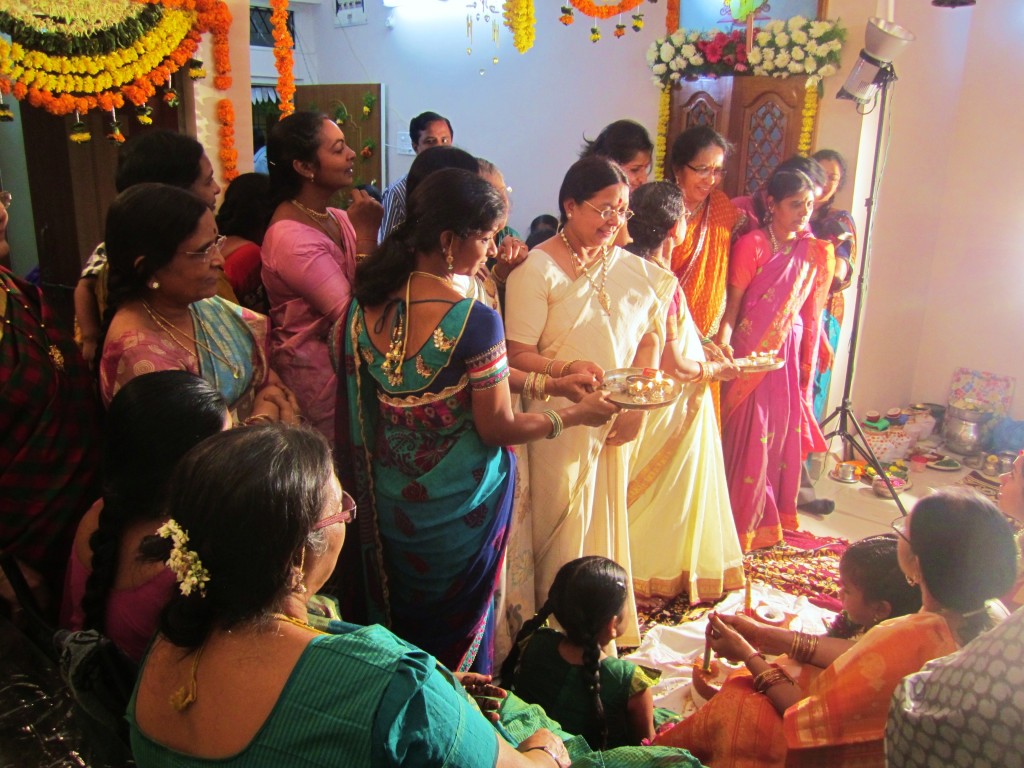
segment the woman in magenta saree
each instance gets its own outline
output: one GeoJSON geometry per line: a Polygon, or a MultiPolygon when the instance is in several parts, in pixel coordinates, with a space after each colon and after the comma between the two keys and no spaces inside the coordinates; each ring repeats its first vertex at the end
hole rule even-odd
{"type": "Polygon", "coordinates": [[[800,482],[800,464],[809,452],[826,450],[824,440],[813,416],[810,397],[811,369],[817,349],[821,310],[831,281],[834,258],[831,244],[814,239],[805,229],[814,203],[813,183],[803,174],[785,171],[775,173],[767,184],[771,219],[764,228],[752,231],[737,241],[730,258],[728,300],[719,340],[739,359],[755,353],[775,352],[785,363],[776,371],[749,374],[722,385],[723,451],[733,513],[744,552],[781,542],[783,529],[797,529],[797,498],[800,482]]]}

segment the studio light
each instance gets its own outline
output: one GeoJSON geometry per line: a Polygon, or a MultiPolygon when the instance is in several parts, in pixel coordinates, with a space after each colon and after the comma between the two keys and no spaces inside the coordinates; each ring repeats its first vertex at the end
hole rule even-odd
{"type": "MultiPolygon", "coordinates": [[[[853,100],[861,104],[871,101],[879,85],[896,78],[890,63],[907,45],[915,39],[915,35],[900,25],[876,17],[869,19],[865,34],[865,46],[860,52],[859,57],[844,85],[837,94],[837,98],[853,100]]],[[[952,3],[958,0],[944,0],[952,3]]]]}

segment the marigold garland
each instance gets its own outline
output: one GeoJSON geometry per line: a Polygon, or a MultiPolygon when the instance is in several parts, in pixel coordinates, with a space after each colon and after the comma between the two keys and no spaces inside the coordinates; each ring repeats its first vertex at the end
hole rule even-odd
{"type": "Polygon", "coordinates": [[[806,84],[802,113],[801,132],[798,140],[797,153],[805,157],[810,154],[812,139],[819,102],[819,87],[809,80],[806,84]]]}
{"type": "Polygon", "coordinates": [[[589,0],[568,0],[570,4],[582,13],[587,16],[598,19],[607,19],[632,10],[641,5],[644,0],[624,0],[616,5],[611,5],[597,4],[589,0]]]}
{"type": "Polygon", "coordinates": [[[295,89],[293,68],[294,64],[292,51],[293,40],[287,26],[288,0],[271,0],[272,12],[271,16],[275,63],[278,74],[277,92],[279,99],[278,108],[284,118],[294,112],[294,97],[295,89]]]}
{"type": "Polygon", "coordinates": [[[680,24],[680,0],[668,0],[666,10],[666,34],[670,35],[678,29],[680,24]]]}
{"type": "Polygon", "coordinates": [[[667,136],[670,118],[671,106],[671,88],[663,88],[660,93],[655,149],[654,168],[659,180],[665,179],[665,162],[667,151],[667,136]]]}
{"type": "Polygon", "coordinates": [[[126,5],[124,0],[81,0],[72,5],[58,0],[14,0],[7,14],[0,14],[0,30],[12,36],[10,44],[0,37],[0,91],[60,116],[97,108],[108,111],[123,107],[126,102],[142,107],[195,54],[202,32],[214,32],[215,86],[222,89],[230,86],[230,61],[227,37],[232,18],[224,0],[133,0],[126,5]],[[59,24],[47,19],[45,29],[38,26],[39,9],[51,5],[58,10],[59,24]],[[75,29],[88,22],[89,39],[52,33],[54,29],[75,29]]]}
{"type": "Polygon", "coordinates": [[[216,108],[216,116],[220,127],[218,131],[220,142],[219,156],[221,163],[223,176],[225,180],[229,182],[236,178],[239,174],[237,166],[238,152],[235,146],[235,132],[234,128],[235,116],[233,105],[231,101],[225,98],[218,101],[216,108]]]}
{"type": "Polygon", "coordinates": [[[534,45],[536,20],[534,0],[506,0],[502,7],[503,11],[504,25],[513,33],[513,44],[519,53],[525,53],[534,45]]]}

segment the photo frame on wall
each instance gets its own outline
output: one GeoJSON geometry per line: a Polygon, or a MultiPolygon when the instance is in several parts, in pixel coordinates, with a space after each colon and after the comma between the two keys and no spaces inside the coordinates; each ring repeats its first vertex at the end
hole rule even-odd
{"type": "MultiPolygon", "coordinates": [[[[708,30],[717,28],[728,32],[735,26],[742,26],[740,22],[735,21],[734,10],[742,5],[751,5],[750,0],[687,0],[680,4],[680,27],[689,30],[695,29],[708,30]]],[[[827,0],[767,0],[756,11],[756,24],[759,25],[772,20],[786,20],[795,16],[802,16],[809,19],[825,19],[827,9],[827,0]]]]}

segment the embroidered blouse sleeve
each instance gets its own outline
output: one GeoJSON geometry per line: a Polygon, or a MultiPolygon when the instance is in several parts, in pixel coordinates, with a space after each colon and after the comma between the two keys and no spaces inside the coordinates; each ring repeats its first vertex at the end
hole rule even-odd
{"type": "Polygon", "coordinates": [[[501,319],[497,312],[478,302],[474,302],[467,319],[466,328],[459,343],[456,354],[463,359],[469,378],[470,387],[477,390],[491,388],[509,377],[506,346],[501,319]]]}

